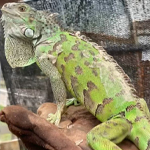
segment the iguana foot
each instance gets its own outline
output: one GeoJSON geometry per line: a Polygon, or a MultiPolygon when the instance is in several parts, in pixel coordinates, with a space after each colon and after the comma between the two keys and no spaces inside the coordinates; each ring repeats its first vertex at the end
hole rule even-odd
{"type": "Polygon", "coordinates": [[[50,113],[49,115],[48,113],[48,117],[47,120],[51,123],[57,125],[55,126],[59,126],[59,125],[61,118],[61,112],[58,111],[54,114],[50,113]]]}
{"type": "Polygon", "coordinates": [[[67,107],[71,105],[75,105],[76,106],[80,105],[80,104],[77,100],[76,98],[71,98],[66,100],[66,105],[67,107]]]}

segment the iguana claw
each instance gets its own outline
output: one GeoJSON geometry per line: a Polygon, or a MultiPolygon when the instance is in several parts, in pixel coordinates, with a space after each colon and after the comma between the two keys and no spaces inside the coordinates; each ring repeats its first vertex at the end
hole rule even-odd
{"type": "Polygon", "coordinates": [[[76,98],[69,98],[71,99],[67,99],[66,104],[67,107],[71,105],[75,105],[76,106],[80,105],[80,104],[77,100],[76,98]]]}
{"type": "Polygon", "coordinates": [[[47,121],[52,122],[50,123],[57,125],[55,126],[59,126],[59,125],[61,118],[61,112],[57,112],[54,114],[52,113],[48,114],[48,116],[47,121]]]}

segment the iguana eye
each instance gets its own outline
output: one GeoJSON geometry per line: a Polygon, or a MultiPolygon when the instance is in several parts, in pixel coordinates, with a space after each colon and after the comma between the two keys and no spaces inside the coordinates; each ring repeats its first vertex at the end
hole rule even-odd
{"type": "Polygon", "coordinates": [[[25,12],[26,11],[26,7],[25,6],[21,6],[18,8],[20,12],[25,12]]]}

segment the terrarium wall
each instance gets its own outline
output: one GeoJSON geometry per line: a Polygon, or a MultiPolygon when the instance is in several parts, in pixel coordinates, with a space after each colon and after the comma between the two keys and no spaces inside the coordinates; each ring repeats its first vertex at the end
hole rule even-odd
{"type": "MultiPolygon", "coordinates": [[[[139,96],[144,98],[147,102],[150,109],[150,93],[149,95],[150,87],[150,28],[149,23],[150,25],[150,2],[142,0],[141,1],[135,0],[130,1],[128,0],[100,0],[78,0],[74,1],[66,0],[35,0],[33,1],[27,1],[28,4],[38,9],[43,10],[48,10],[52,12],[57,12],[60,14],[60,18],[61,22],[65,28],[69,30],[80,31],[87,36],[100,45],[104,46],[108,53],[112,55],[123,69],[128,74],[132,81],[136,89],[139,96]]],[[[5,58],[4,49],[4,41],[1,26],[0,31],[0,56],[1,66],[3,74],[6,84],[9,96],[10,104],[19,104],[27,107],[31,110],[36,111],[40,104],[49,101],[54,101],[51,89],[49,80],[39,69],[36,64],[23,68],[12,69],[7,62],[5,58]]]]}

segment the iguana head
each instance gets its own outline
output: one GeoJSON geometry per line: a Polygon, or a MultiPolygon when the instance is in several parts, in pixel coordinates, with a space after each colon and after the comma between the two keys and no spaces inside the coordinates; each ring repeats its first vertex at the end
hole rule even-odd
{"type": "Polygon", "coordinates": [[[6,35],[6,37],[10,35],[12,37],[17,38],[15,37],[21,38],[27,40],[28,40],[29,37],[30,39],[34,36],[34,32],[36,27],[36,19],[35,21],[36,10],[35,10],[28,5],[23,3],[8,3],[4,4],[1,10],[2,10],[2,23],[4,27],[5,37],[6,35]]]}
{"type": "Polygon", "coordinates": [[[4,28],[5,39],[5,53],[7,60],[11,66],[11,67],[15,68],[16,67],[20,67],[27,66],[35,62],[34,55],[34,46],[43,40],[48,37],[50,38],[55,32],[59,27],[60,26],[54,22],[56,14],[53,14],[42,11],[39,11],[35,9],[24,3],[7,3],[5,4],[4,4],[1,10],[2,10],[2,24],[4,28]]]}
{"type": "Polygon", "coordinates": [[[23,3],[8,3],[4,4],[1,10],[2,10],[2,22],[4,26],[5,34],[5,36],[11,35],[13,37],[18,37],[27,40],[34,40],[44,35],[49,34],[49,38],[59,27],[58,24],[55,23],[55,18],[56,14],[48,13],[47,13],[43,11],[39,11],[31,7],[27,4],[23,3]]]}

